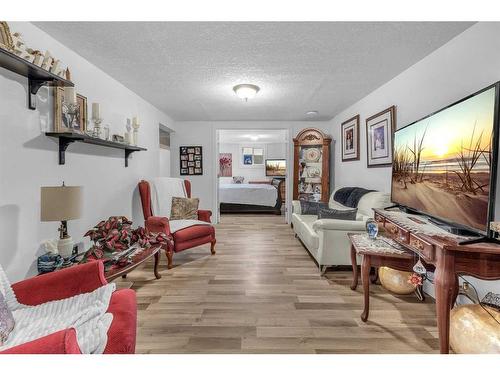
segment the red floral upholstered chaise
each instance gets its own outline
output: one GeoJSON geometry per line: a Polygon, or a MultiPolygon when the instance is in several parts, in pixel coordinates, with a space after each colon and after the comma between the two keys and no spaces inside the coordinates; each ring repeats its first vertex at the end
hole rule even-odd
{"type": "MultiPolygon", "coordinates": [[[[166,253],[168,261],[168,269],[172,268],[173,253],[179,252],[208,243],[211,243],[211,253],[215,255],[215,246],[216,242],[215,229],[212,225],[196,225],[181,229],[173,233],[170,230],[169,219],[166,217],[154,216],[151,191],[151,186],[148,181],[142,180],[138,185],[141,198],[142,206],[145,222],[146,229],[152,232],[161,232],[171,236],[172,240],[167,246],[166,253]]],[[[208,223],[210,223],[211,211],[207,210],[198,210],[198,220],[208,223]]],[[[191,185],[189,180],[183,180],[185,191],[186,198],[191,198],[191,185]]]]}

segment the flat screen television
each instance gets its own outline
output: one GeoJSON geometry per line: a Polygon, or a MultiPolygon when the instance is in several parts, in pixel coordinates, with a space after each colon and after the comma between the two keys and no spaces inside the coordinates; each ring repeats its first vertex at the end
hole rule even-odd
{"type": "Polygon", "coordinates": [[[265,164],[266,176],[281,177],[285,177],[286,175],[286,160],[284,159],[265,159],[265,164]]]}
{"type": "Polygon", "coordinates": [[[489,222],[493,219],[496,181],[499,82],[398,130],[394,134],[394,149],[391,190],[391,197],[393,202],[446,223],[457,228],[464,228],[483,235],[488,234],[489,222]]]}

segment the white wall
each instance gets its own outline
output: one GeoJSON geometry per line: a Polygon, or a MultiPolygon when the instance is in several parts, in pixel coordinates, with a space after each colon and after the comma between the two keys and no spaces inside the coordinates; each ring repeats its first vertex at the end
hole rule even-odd
{"type": "MultiPolygon", "coordinates": [[[[340,137],[340,124],[355,115],[361,115],[360,144],[361,156],[359,161],[341,163],[340,150],[336,150],[334,173],[337,186],[361,186],[390,192],[391,168],[366,168],[366,136],[365,119],[370,116],[392,105],[397,106],[397,126],[401,127],[418,119],[493,83],[500,79],[500,23],[478,23],[456,37],[446,44],[370,94],[342,112],[331,121],[331,132],[335,138],[340,137]]],[[[487,282],[473,281],[474,285],[478,286],[481,294],[489,290],[500,292],[500,282],[487,282]]],[[[496,213],[500,218],[500,200],[497,200],[496,213]]]]}
{"type": "Polygon", "coordinates": [[[170,175],[171,163],[170,153],[170,149],[166,149],[161,147],[159,149],[159,176],[164,177],[169,177],[170,175]]]}
{"type": "MultiPolygon", "coordinates": [[[[200,207],[204,209],[209,209],[216,213],[216,206],[215,191],[218,157],[216,157],[216,129],[289,129],[290,135],[288,142],[288,151],[289,155],[293,155],[293,144],[292,139],[301,130],[305,128],[312,127],[318,128],[327,133],[331,131],[329,122],[286,121],[199,121],[189,122],[176,122],[176,128],[175,132],[171,134],[171,172],[172,176],[179,176],[179,146],[199,145],[203,147],[203,161],[204,171],[202,176],[185,176],[192,182],[193,196],[200,198],[200,207]]],[[[288,183],[287,190],[291,192],[291,178],[288,178],[288,183]]],[[[289,177],[293,177],[293,173],[289,168],[288,173],[289,177]]],[[[336,148],[332,142],[332,149],[336,148]]]]}
{"type": "MultiPolygon", "coordinates": [[[[289,143],[266,143],[248,142],[243,144],[239,143],[220,143],[219,148],[220,153],[232,153],[232,176],[244,176],[244,182],[255,181],[271,180],[273,177],[267,177],[265,173],[265,164],[254,166],[243,165],[241,151],[242,147],[264,148],[264,159],[286,159],[286,150],[289,143]]],[[[232,178],[221,178],[221,183],[225,180],[232,180],[232,178]]]]}
{"type": "Polygon", "coordinates": [[[131,217],[137,225],[143,225],[143,220],[137,200],[136,185],[140,179],[159,175],[159,153],[158,126],[159,122],[171,126],[173,122],[169,117],[96,67],[31,24],[11,22],[11,31],[21,31],[28,46],[43,51],[47,49],[69,66],[78,92],[88,97],[89,111],[92,102],[100,102],[105,125],[109,123],[112,133],[124,133],[125,118],[138,115],[142,124],[139,133],[139,145],[149,148],[147,152],[134,153],[129,161],[129,168],[124,168],[124,151],[83,144],[71,144],[66,153],[66,165],[58,166],[58,147],[56,142],[43,134],[52,121],[51,100],[47,101],[48,93],[46,89],[40,89],[40,107],[34,111],[27,109],[27,79],[0,67],[0,177],[0,262],[13,282],[36,273],[35,260],[42,251],[38,248],[43,240],[57,237],[58,223],[40,223],[40,187],[60,185],[64,180],[67,185],[82,185],[84,189],[84,215],[80,220],[69,221],[69,232],[77,240],[81,240],[82,234],[101,219],[122,214],[131,217]]]}

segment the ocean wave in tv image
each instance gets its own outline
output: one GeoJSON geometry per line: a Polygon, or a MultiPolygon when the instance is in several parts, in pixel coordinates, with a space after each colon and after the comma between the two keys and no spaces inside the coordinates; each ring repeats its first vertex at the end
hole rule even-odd
{"type": "Polygon", "coordinates": [[[495,104],[495,87],[474,96],[395,132],[392,183],[392,198],[394,202],[449,221],[485,231],[487,227],[490,181],[493,151],[492,145],[495,104]]]}

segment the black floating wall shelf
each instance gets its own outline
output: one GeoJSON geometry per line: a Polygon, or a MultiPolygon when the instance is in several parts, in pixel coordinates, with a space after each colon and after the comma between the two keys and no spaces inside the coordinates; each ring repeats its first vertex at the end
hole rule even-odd
{"type": "Polygon", "coordinates": [[[72,87],[75,85],[72,82],[67,80],[44,69],[6,50],[0,48],[0,66],[20,75],[28,78],[28,103],[29,109],[36,109],[36,95],[40,87],[46,85],[72,87]]]}
{"type": "Polygon", "coordinates": [[[63,133],[47,132],[46,135],[47,136],[59,139],[59,164],[64,166],[65,162],[65,152],[69,144],[76,142],[80,142],[90,144],[98,145],[111,148],[122,149],[125,151],[125,167],[128,167],[128,159],[130,155],[134,152],[139,151],[147,151],[147,149],[141,147],[110,141],[103,140],[98,138],[91,137],[87,135],[75,133],[63,133]]]}

